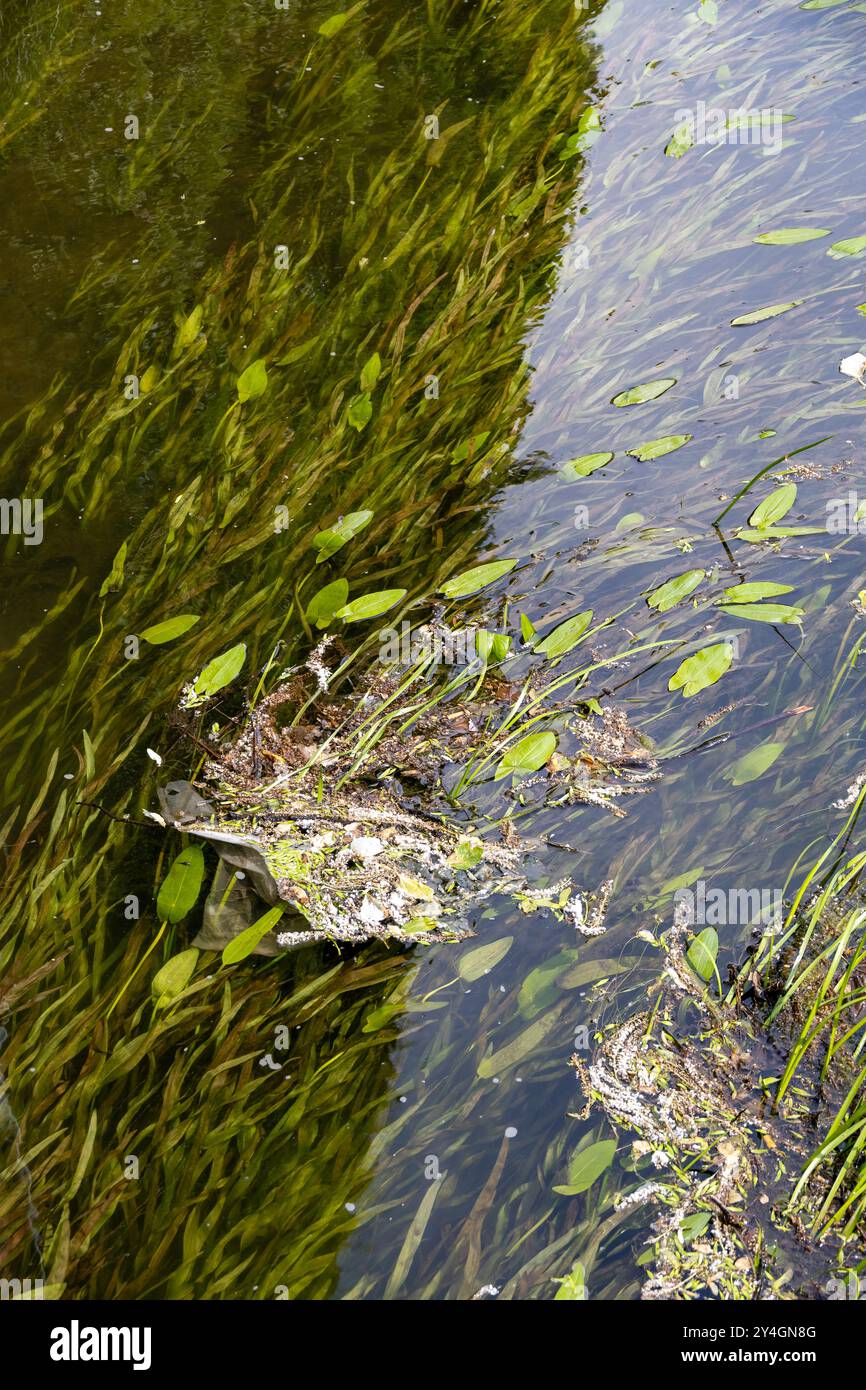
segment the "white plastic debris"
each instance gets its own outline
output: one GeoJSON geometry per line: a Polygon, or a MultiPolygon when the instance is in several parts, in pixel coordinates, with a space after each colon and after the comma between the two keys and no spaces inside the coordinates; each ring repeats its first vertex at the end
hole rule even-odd
{"type": "Polygon", "coordinates": [[[385,848],[384,842],[380,838],[369,836],[359,836],[352,840],[349,848],[352,856],[366,861],[374,858],[382,852],[385,848]]]}
{"type": "Polygon", "coordinates": [[[866,371],[866,357],[861,353],[855,353],[842,360],[839,367],[840,372],[857,380],[862,384],[866,385],[864,381],[864,371],[866,371]]]}
{"type": "Polygon", "coordinates": [[[157,766],[161,766],[163,761],[161,756],[154,750],[147,746],[146,751],[149,758],[152,759],[157,766]]]}

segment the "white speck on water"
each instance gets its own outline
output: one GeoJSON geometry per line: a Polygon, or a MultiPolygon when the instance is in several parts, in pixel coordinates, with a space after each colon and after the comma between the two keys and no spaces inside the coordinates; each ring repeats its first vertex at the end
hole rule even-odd
{"type": "Polygon", "coordinates": [[[515,1138],[518,1133],[517,1127],[510,1126],[505,1129],[505,1137],[509,1139],[515,1138]]]}

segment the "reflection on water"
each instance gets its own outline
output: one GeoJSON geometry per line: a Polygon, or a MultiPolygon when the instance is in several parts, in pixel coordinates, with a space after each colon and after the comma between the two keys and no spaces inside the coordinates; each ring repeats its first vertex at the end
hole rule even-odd
{"type": "MultiPolygon", "coordinates": [[[[827,248],[862,234],[862,140],[857,99],[863,16],[731,3],[716,27],[652,5],[481,4],[474,19],[444,2],[423,19],[383,0],[328,39],[316,34],[328,10],[307,3],[273,15],[189,0],[170,19],[131,0],[111,15],[49,22],[49,6],[8,7],[4,85],[13,133],[0,168],[8,258],[0,275],[0,399],[12,424],[4,439],[4,495],[44,495],[49,524],[38,552],[7,541],[1,637],[8,656],[6,798],[15,820],[3,923],[0,1017],[9,1012],[8,1072],[45,1242],[48,1282],[76,1296],[466,1298],[493,1284],[503,1297],[548,1298],[579,1259],[593,1298],[637,1297],[652,1210],[611,1202],[637,1182],[627,1141],[606,1176],[579,1196],[557,1194],[576,1144],[610,1133],[584,1106],[567,1058],[600,1028],[642,1006],[660,960],[644,933],[667,921],[677,888],[779,890],[861,763],[860,690],[860,537],[826,533],[828,506],[857,486],[863,394],[837,362],[862,346],[863,259],[827,248]],[[217,651],[246,640],[252,671],[308,650],[293,594],[309,569],[312,533],[364,505],[376,519],[324,578],[349,575],[353,593],[401,584],[420,596],[482,555],[517,557],[507,619],[544,629],[584,608],[617,620],[591,639],[597,668],[581,696],[615,702],[654,744],[663,775],[646,796],[622,798],[623,818],[587,804],[538,805],[518,820],[538,882],[615,883],[604,936],[579,940],[549,911],[528,915],[503,897],[483,910],[474,943],[397,951],[374,945],[344,959],[323,948],[224,972],[216,958],[175,1012],[153,1010],[146,968],[108,1014],[154,937],[153,882],[164,874],[164,837],[139,822],[156,801],[144,745],[158,746],[175,776],[195,770],[167,717],[183,684],[217,651]],[[738,537],[769,481],[711,524],[745,482],[775,459],[827,437],[788,465],[799,490],[787,524],[823,528],[777,545],[738,537]],[[700,104],[784,112],[781,146],[727,142],[665,154],[676,125],[700,104]],[[789,584],[804,626],[749,621],[705,603],[742,580],[789,584]],[[667,683],[686,654],[726,638],[735,658],[718,686],[688,701],[667,683]],[[149,651],[133,671],[116,655],[122,639],[180,611],[203,615],[187,644],[149,651]],[[367,430],[345,428],[343,410],[373,349],[388,369],[367,430]],[[225,423],[239,369],[266,356],[272,385],[258,412],[225,423]],[[162,375],[150,413],[117,410],[123,379],[155,362],[162,375]],[[656,614],[642,595],[689,569],[705,572],[694,598],[656,614]],[[172,347],[179,325],[201,302],[207,341],[187,357],[172,347]],[[563,162],[556,154],[591,103],[601,127],[563,162]],[[828,235],[787,245],[756,244],[759,233],[806,225],[828,235]],[[644,405],[613,406],[617,394],[663,378],[675,384],[644,405]],[[477,976],[466,951],[511,940],[477,976]],[[796,308],[748,327],[731,320],[796,299],[796,308]],[[571,459],[615,456],[583,477],[560,472],[571,459]],[[140,113],[146,140],[122,141],[129,110],[140,113]],[[681,446],[642,461],[648,442],[684,436],[681,446]],[[438,111],[440,140],[425,142],[418,123],[438,111]],[[289,279],[272,274],[275,247],[288,248],[289,279]],[[277,504],[291,524],[274,537],[277,504]]],[[[20,1277],[36,1274],[21,1192],[3,1197],[0,1260],[20,1277]]],[[[723,966],[741,955],[751,927],[734,912],[721,929],[723,966]]],[[[467,621],[487,621],[486,595],[466,607],[467,621]]]]}

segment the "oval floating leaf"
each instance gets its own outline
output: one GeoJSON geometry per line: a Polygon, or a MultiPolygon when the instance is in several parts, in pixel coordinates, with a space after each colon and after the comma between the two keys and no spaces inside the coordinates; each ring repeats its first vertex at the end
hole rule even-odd
{"type": "Polygon", "coordinates": [[[624,407],[641,404],[658,398],[672,388],[677,383],[675,378],[666,378],[656,380],[634,387],[615,396],[612,400],[613,406],[624,407]]]}
{"type": "Polygon", "coordinates": [[[484,1078],[492,1077],[517,1064],[536,1051],[547,1035],[558,1023],[562,1007],[560,1005],[532,1023],[511,1042],[499,1050],[482,1059],[477,1068],[477,1076],[484,1078]]]}
{"type": "Polygon", "coordinates": [[[467,982],[474,982],[496,966],[503,959],[510,949],[513,942],[513,936],[508,936],[472,949],[462,954],[457,962],[457,968],[460,978],[467,982]]]}
{"type": "Polygon", "coordinates": [[[200,615],[188,614],[182,614],[146,629],[141,634],[141,638],[152,645],[160,645],[176,639],[192,628],[200,619],[200,615]]]}
{"type": "Polygon", "coordinates": [[[580,641],[590,626],[593,616],[593,610],[586,610],[561,623],[542,641],[535,646],[534,650],[550,659],[561,657],[573,649],[580,641]]]}
{"type": "Polygon", "coordinates": [[[264,395],[268,382],[265,359],[258,359],[248,366],[241,374],[237,382],[237,392],[240,403],[264,395]]]}
{"type": "Polygon", "coordinates": [[[742,756],[730,767],[723,772],[723,777],[734,786],[740,786],[756,780],[772,767],[784,750],[784,743],[769,742],[756,747],[742,756]]]}
{"type": "Polygon", "coordinates": [[[617,1146],[616,1139],[598,1141],[575,1153],[570,1162],[568,1172],[568,1183],[563,1186],[556,1186],[553,1190],[562,1195],[573,1196],[584,1192],[598,1180],[613,1162],[617,1146]]]}
{"type": "Polygon", "coordinates": [[[361,391],[367,393],[373,390],[378,380],[381,370],[381,361],[378,351],[367,360],[362,369],[360,377],[360,385],[361,391]]]}
{"type": "Polygon", "coordinates": [[[680,449],[694,437],[690,434],[662,437],[645,443],[627,451],[629,455],[643,462],[650,461],[660,458],[680,449]]]}
{"type": "Polygon", "coordinates": [[[701,569],[694,569],[668,581],[650,593],[647,597],[647,602],[649,606],[657,609],[660,613],[668,611],[692,593],[702,582],[705,572],[701,569]]]}
{"type": "Polygon", "coordinates": [[[314,624],[320,629],[327,627],[336,615],[337,611],[346,604],[349,588],[348,581],[344,578],[339,578],[321,589],[310,599],[305,615],[309,623],[314,624]]]}
{"type": "Polygon", "coordinates": [[[506,559],[481,565],[464,572],[447,581],[439,591],[450,598],[459,598],[474,594],[511,571],[517,563],[516,559],[506,559]]]}
{"type": "Polygon", "coordinates": [[[799,244],[823,237],[829,234],[829,229],[807,228],[785,228],[759,234],[753,238],[755,243],[767,245],[792,245],[799,244]]]}
{"type": "Polygon", "coordinates": [[[850,256],[859,256],[866,252],[866,236],[846,239],[833,244],[828,250],[827,254],[834,258],[840,258],[850,256]]]}
{"type": "Polygon", "coordinates": [[[701,650],[683,661],[668,683],[668,690],[682,689],[684,697],[689,698],[718,681],[729,668],[733,658],[733,650],[730,643],[724,642],[701,650]]]}
{"type": "Polygon", "coordinates": [[[170,958],[155,975],[151,983],[151,992],[157,1008],[164,1008],[175,1000],[187,986],[195,968],[199,955],[198,949],[190,948],[170,958]]]}
{"type": "Polygon", "coordinates": [[[407,589],[392,589],[370,593],[360,597],[337,610],[335,616],[346,622],[368,620],[378,616],[392,608],[406,596],[407,589]]]}
{"type": "Polygon", "coordinates": [[[795,484],[789,483],[777,488],[759,503],[749,518],[749,524],[757,529],[768,526],[774,525],[792,509],[797,497],[797,488],[795,484]]]}
{"type": "Polygon", "coordinates": [[[791,592],[793,586],[769,582],[747,582],[724,589],[724,597],[732,603],[740,604],[749,603],[791,592]]]}
{"type": "Polygon", "coordinates": [[[738,317],[731,321],[732,326],[747,326],[760,323],[785,313],[802,304],[804,301],[791,301],[785,303],[781,303],[768,306],[738,317]]]}
{"type": "Polygon", "coordinates": [[[339,550],[370,522],[374,514],[372,510],[363,510],[350,513],[341,518],[334,526],[316,534],[313,539],[313,545],[320,552],[316,564],[322,563],[339,550]]]}
{"type": "Polygon", "coordinates": [[[788,605],[756,602],[742,605],[720,605],[720,610],[732,617],[766,622],[773,624],[798,623],[804,611],[802,608],[788,605]]]}
{"type": "Polygon", "coordinates": [[[705,981],[709,981],[713,974],[718,953],[719,945],[718,935],[714,928],[705,928],[692,942],[687,953],[688,963],[698,976],[705,981]]]}
{"type": "Polygon", "coordinates": [[[574,480],[578,478],[588,476],[597,470],[605,466],[614,459],[615,455],[611,452],[601,452],[578,457],[563,464],[560,470],[562,476],[569,480],[574,480]]]}
{"type": "Polygon", "coordinates": [[[200,847],[190,844],[176,857],[160,887],[157,898],[157,910],[160,920],[175,926],[185,917],[196,903],[201,886],[204,872],[204,856],[200,847]]]}
{"type": "Polygon", "coordinates": [[[266,935],[274,929],[282,917],[284,911],[281,905],[270,909],[226,945],[222,953],[222,964],[227,965],[235,964],[252,954],[266,935]]]}
{"type": "Polygon", "coordinates": [[[246,657],[246,644],[240,643],[214,659],[205,666],[193,684],[194,694],[201,697],[209,698],[234,680],[242,668],[246,657]]]}
{"type": "Polygon", "coordinates": [[[555,735],[549,731],[527,735],[506,752],[499,764],[494,775],[494,781],[510,775],[522,776],[536,771],[545,764],[555,751],[557,742],[555,735]]]}

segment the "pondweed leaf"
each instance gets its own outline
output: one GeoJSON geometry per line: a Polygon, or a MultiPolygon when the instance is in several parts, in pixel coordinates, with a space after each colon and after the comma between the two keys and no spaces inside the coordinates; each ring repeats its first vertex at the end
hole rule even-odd
{"type": "Polygon", "coordinates": [[[564,160],[582,152],[596,142],[601,132],[601,120],[597,108],[591,106],[580,117],[576,131],[566,138],[560,147],[558,153],[560,159],[564,160]]]}
{"type": "Polygon", "coordinates": [[[203,316],[203,306],[200,304],[195,306],[190,314],[181,325],[176,336],[175,345],[177,349],[182,349],[191,345],[195,340],[200,332],[203,316]]]}
{"type": "Polygon", "coordinates": [[[798,623],[804,611],[802,608],[779,604],[754,602],[742,605],[728,604],[720,605],[720,611],[724,612],[731,617],[765,622],[775,624],[798,623]]]}
{"type": "Polygon", "coordinates": [[[672,691],[682,688],[684,697],[689,698],[718,681],[731,665],[733,657],[733,649],[729,643],[725,642],[705,648],[684,660],[669,681],[668,689],[672,691]]]}
{"type": "Polygon", "coordinates": [[[558,1023],[562,1009],[560,1005],[532,1023],[511,1042],[492,1054],[482,1059],[477,1068],[477,1075],[482,1078],[494,1077],[520,1062],[535,1052],[546,1037],[558,1023]]]}
{"type": "Polygon", "coordinates": [[[853,238],[845,239],[831,245],[827,252],[831,257],[836,258],[859,256],[866,252],[866,235],[853,238]]]}
{"type": "Polygon", "coordinates": [[[204,872],[204,856],[201,848],[190,844],[176,857],[159,889],[157,897],[157,910],[160,920],[175,926],[185,917],[196,903],[201,886],[204,872]]]}
{"type": "Polygon", "coordinates": [[[349,588],[348,581],[344,578],[339,578],[320,589],[310,600],[307,606],[305,615],[309,623],[320,629],[326,628],[334,618],[338,610],[346,604],[349,588]]]}
{"type": "Polygon", "coordinates": [[[182,614],[146,629],[141,634],[142,639],[152,645],[160,645],[176,639],[192,628],[200,619],[200,615],[188,614],[182,614]]]}
{"type": "Polygon", "coordinates": [[[692,942],[687,953],[687,959],[690,966],[702,980],[709,981],[713,974],[718,953],[719,945],[718,935],[714,928],[708,927],[699,933],[692,942]]]}
{"type": "Polygon", "coordinates": [[[597,470],[605,466],[614,459],[615,455],[611,452],[601,452],[578,457],[563,464],[560,470],[562,476],[569,480],[574,480],[578,478],[588,476],[597,470]]]}
{"type": "Polygon", "coordinates": [[[628,455],[642,462],[651,461],[665,456],[680,449],[694,437],[690,434],[662,437],[645,443],[627,451],[628,455]]]}
{"type": "Polygon", "coordinates": [[[205,666],[193,684],[194,695],[204,698],[209,698],[234,680],[242,668],[246,657],[246,644],[240,643],[214,659],[205,666]]]}
{"type": "Polygon", "coordinates": [[[252,954],[266,935],[274,929],[282,917],[284,910],[280,905],[270,909],[226,945],[222,953],[222,965],[234,965],[252,954]]]}
{"type": "Polygon", "coordinates": [[[617,1147],[617,1140],[599,1140],[574,1154],[569,1164],[567,1185],[553,1187],[554,1191],[562,1195],[573,1196],[584,1192],[598,1180],[613,1162],[617,1147]]]}
{"type": "Polygon", "coordinates": [[[678,159],[687,153],[695,144],[695,138],[693,121],[685,121],[675,129],[664,151],[666,157],[678,159]]]}
{"type": "Polygon", "coordinates": [[[259,397],[265,393],[268,383],[265,359],[257,359],[243,371],[237,381],[237,392],[240,403],[259,397]]]}
{"type": "Polygon", "coordinates": [[[587,1296],[585,1266],[579,1261],[573,1265],[569,1274],[562,1278],[553,1280],[560,1285],[554,1297],[554,1301],[586,1301],[587,1296]]]}
{"type": "Polygon", "coordinates": [[[508,656],[511,646],[511,637],[506,634],[483,630],[479,630],[476,634],[476,651],[483,661],[502,662],[508,656]]]}
{"type": "Polygon", "coordinates": [[[749,517],[749,524],[757,529],[768,526],[774,525],[792,509],[797,497],[797,488],[795,484],[789,483],[776,488],[772,493],[762,500],[749,517]]]}
{"type": "Polygon", "coordinates": [[[830,234],[828,229],[808,228],[784,228],[759,234],[752,239],[755,243],[767,245],[794,245],[799,244],[823,237],[830,234]]]}
{"type": "Polygon", "coordinates": [[[511,571],[517,563],[516,559],[506,559],[477,566],[454,577],[441,586],[440,592],[452,599],[465,597],[479,591],[511,571]]]}
{"type": "Polygon", "coordinates": [[[565,655],[578,644],[588,629],[593,619],[593,610],[586,610],[561,623],[544,639],[535,645],[534,650],[551,660],[565,655]]]}
{"type": "Polygon", "coordinates": [[[198,949],[190,948],[171,957],[154,976],[151,982],[151,993],[157,1008],[167,1007],[183,992],[192,977],[199,955],[198,949]]]}
{"type": "Polygon", "coordinates": [[[318,28],[317,32],[321,37],[330,38],[334,36],[343,28],[349,17],[348,12],[337,12],[332,16],[325,20],[318,28]]]}
{"type": "Polygon", "coordinates": [[[363,392],[351,400],[347,409],[347,419],[349,424],[359,432],[364,429],[372,417],[372,404],[369,392],[363,392]]]}
{"type": "Polygon", "coordinates": [[[668,581],[650,593],[647,597],[647,602],[649,606],[657,609],[660,613],[668,611],[692,593],[699,585],[703,579],[705,572],[701,569],[692,569],[668,581]]]}
{"type": "Polygon", "coordinates": [[[481,842],[476,840],[467,839],[459,841],[455,849],[448,857],[447,862],[455,871],[465,871],[479,863],[483,855],[483,846],[481,842]]]}
{"type": "Polygon", "coordinates": [[[313,545],[319,552],[316,563],[322,563],[339,550],[361,530],[368,525],[374,514],[371,510],[362,510],[357,512],[350,513],[340,519],[334,526],[316,534],[313,539],[313,545]]]}
{"type": "Polygon", "coordinates": [[[557,977],[570,965],[574,963],[579,953],[574,950],[565,950],[550,958],[529,972],[522,984],[518,996],[518,1006],[522,1015],[528,1020],[534,1017],[554,1002],[557,993],[556,986],[557,977]]]}
{"type": "Polygon", "coordinates": [[[754,543],[791,537],[825,533],[825,528],[818,526],[790,527],[765,526],[757,529],[743,528],[737,532],[738,538],[754,543]]]}
{"type": "Polygon", "coordinates": [[[655,400],[668,391],[677,383],[675,378],[664,378],[645,383],[629,389],[616,395],[611,402],[614,406],[621,407],[633,406],[655,400]]]}
{"type": "Polygon", "coordinates": [[[532,643],[536,633],[536,629],[529,618],[521,612],[520,623],[521,636],[524,643],[528,645],[532,643]]]}
{"type": "Polygon", "coordinates": [[[747,326],[757,324],[785,313],[802,304],[802,299],[768,306],[738,317],[731,321],[731,326],[747,326]]]}
{"type": "Polygon", "coordinates": [[[556,737],[551,731],[528,734],[505,753],[494,774],[494,781],[512,775],[522,776],[536,771],[544,765],[555,751],[557,742],[556,737]]]}
{"type": "Polygon", "coordinates": [[[378,380],[381,370],[381,361],[380,356],[377,351],[365,362],[360,375],[360,387],[362,392],[367,393],[373,390],[378,380]]]}
{"type": "Polygon", "coordinates": [[[730,603],[741,604],[756,602],[768,598],[772,598],[791,591],[793,586],[770,582],[746,582],[724,589],[724,596],[730,603]]]}
{"type": "Polygon", "coordinates": [[[722,776],[734,786],[740,786],[758,779],[775,763],[784,750],[785,744],[778,742],[767,742],[751,750],[735,761],[731,767],[724,770],[722,776]]]}
{"type": "Polygon", "coordinates": [[[507,936],[471,949],[462,954],[457,963],[457,970],[460,978],[467,982],[474,982],[496,966],[505,957],[513,943],[513,936],[507,936]]]}
{"type": "Polygon", "coordinates": [[[407,590],[400,588],[375,592],[361,596],[337,610],[335,616],[345,622],[368,620],[378,616],[392,608],[406,596],[407,590]]]}

